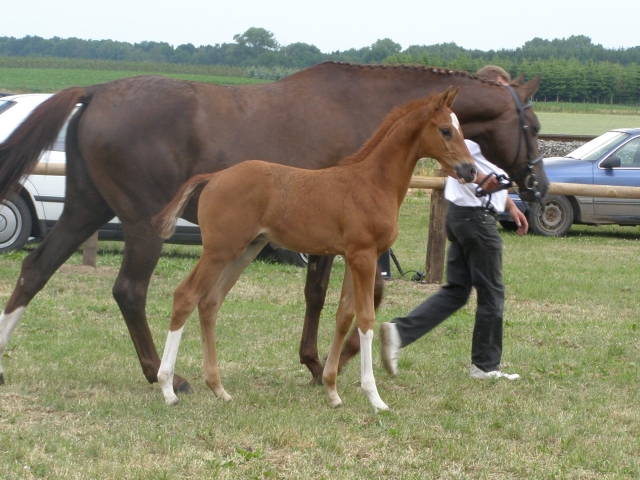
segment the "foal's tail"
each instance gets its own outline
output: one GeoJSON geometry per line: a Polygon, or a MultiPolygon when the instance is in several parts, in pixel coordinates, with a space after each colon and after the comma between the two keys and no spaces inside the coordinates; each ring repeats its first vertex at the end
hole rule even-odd
{"type": "Polygon", "coordinates": [[[194,192],[200,185],[209,181],[214,174],[208,173],[194,176],[185,183],[180,189],[176,195],[165,207],[160,213],[154,216],[151,223],[157,234],[162,238],[167,239],[173,234],[177,220],[181,215],[194,192]]]}
{"type": "Polygon", "coordinates": [[[71,87],[60,92],[39,105],[13,132],[0,146],[0,200],[7,198],[14,189],[21,177],[31,172],[38,161],[42,151],[51,147],[64,124],[78,103],[88,103],[93,93],[86,88],[78,87],[71,87]]]}

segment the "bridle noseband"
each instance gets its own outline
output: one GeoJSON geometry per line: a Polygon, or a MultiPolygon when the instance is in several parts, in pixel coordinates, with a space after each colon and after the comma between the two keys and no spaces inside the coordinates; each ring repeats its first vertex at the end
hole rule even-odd
{"type": "MultiPolygon", "coordinates": [[[[518,145],[515,157],[512,163],[506,169],[510,170],[517,164],[520,154],[523,134],[524,135],[527,157],[527,164],[522,171],[510,177],[494,174],[501,186],[496,191],[509,188],[518,179],[524,176],[524,188],[533,192],[538,202],[542,205],[542,196],[537,187],[539,183],[533,171],[535,165],[544,159],[542,154],[533,157],[531,141],[529,133],[529,127],[526,123],[525,116],[525,110],[532,107],[532,103],[529,102],[523,106],[518,96],[513,88],[509,85],[503,85],[510,93],[515,103],[519,118],[521,127],[518,131],[518,145]]],[[[476,196],[483,196],[488,193],[481,188],[484,183],[489,177],[478,185],[476,192],[476,196]]]]}

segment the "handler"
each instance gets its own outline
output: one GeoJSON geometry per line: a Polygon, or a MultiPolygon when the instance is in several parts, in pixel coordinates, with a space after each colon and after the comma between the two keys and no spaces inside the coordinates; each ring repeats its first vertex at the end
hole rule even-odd
{"type": "MultiPolygon", "coordinates": [[[[430,331],[466,304],[474,286],[477,292],[477,307],[472,340],[471,365],[470,376],[478,379],[497,378],[516,379],[520,376],[499,371],[502,352],[503,328],[503,316],[505,289],[502,277],[502,241],[496,227],[497,215],[506,210],[517,226],[518,235],[525,235],[528,229],[528,223],[525,216],[508,196],[507,190],[500,190],[483,197],[476,197],[476,187],[481,184],[484,191],[491,192],[500,186],[493,174],[506,175],[503,171],[486,160],[475,142],[465,141],[476,163],[478,174],[475,183],[464,184],[451,177],[446,180],[444,196],[450,202],[446,217],[446,230],[450,245],[447,258],[447,283],[435,294],[417,307],[405,317],[396,318],[390,323],[383,323],[380,328],[382,362],[386,370],[394,376],[397,372],[397,361],[400,350],[430,331]]],[[[510,80],[508,73],[499,67],[489,66],[480,70],[478,74],[505,84],[510,80]]]]}

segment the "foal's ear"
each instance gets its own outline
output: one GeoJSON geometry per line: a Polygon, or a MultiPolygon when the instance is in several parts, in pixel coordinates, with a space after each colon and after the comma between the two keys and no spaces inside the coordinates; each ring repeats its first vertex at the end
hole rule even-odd
{"type": "Polygon", "coordinates": [[[459,87],[456,87],[454,90],[452,86],[449,86],[447,90],[444,92],[442,101],[440,105],[440,106],[444,106],[450,109],[459,91],[459,87]]]}

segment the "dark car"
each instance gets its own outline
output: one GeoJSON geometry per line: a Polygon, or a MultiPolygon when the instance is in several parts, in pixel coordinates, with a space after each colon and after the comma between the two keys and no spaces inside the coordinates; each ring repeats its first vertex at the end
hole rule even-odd
{"type": "MultiPolygon", "coordinates": [[[[544,167],[550,182],[624,186],[640,186],[640,127],[612,130],[592,140],[565,156],[544,159],[544,167]]],[[[640,199],[605,198],[578,196],[546,195],[543,200],[544,207],[538,204],[524,204],[515,194],[511,194],[512,199],[527,216],[531,231],[540,235],[557,236],[566,234],[573,224],[599,225],[603,224],[640,225],[640,199]]],[[[503,213],[498,220],[505,229],[516,229],[508,214],[503,213]]]]}

